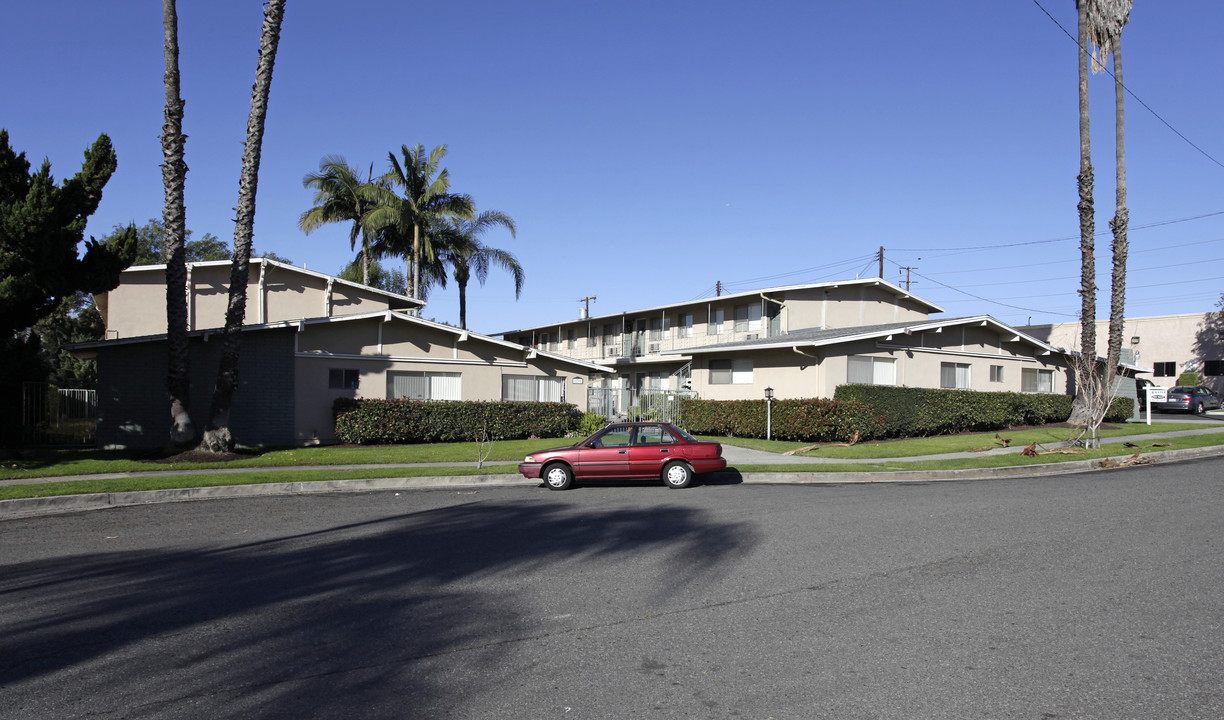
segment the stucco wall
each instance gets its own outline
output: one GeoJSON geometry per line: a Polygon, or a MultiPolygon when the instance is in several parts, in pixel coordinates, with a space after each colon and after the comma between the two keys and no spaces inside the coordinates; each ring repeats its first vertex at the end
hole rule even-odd
{"type": "MultiPolygon", "coordinates": [[[[1209,326],[1207,314],[1184,314],[1179,315],[1127,318],[1124,322],[1121,347],[1135,352],[1135,364],[1152,369],[1158,363],[1176,362],[1175,372],[1170,375],[1156,375],[1146,373],[1139,376],[1161,387],[1173,387],[1182,371],[1203,372],[1207,361],[1224,359],[1224,340],[1217,329],[1209,326]]],[[[1080,323],[1061,323],[1053,325],[1030,326],[1018,329],[1058,347],[1078,348],[1080,339],[1080,323]]],[[[1098,321],[1096,325],[1097,354],[1102,357],[1106,354],[1108,339],[1108,321],[1098,321]]],[[[1218,391],[1224,391],[1224,377],[1208,376],[1203,378],[1205,384],[1218,391]]]]}

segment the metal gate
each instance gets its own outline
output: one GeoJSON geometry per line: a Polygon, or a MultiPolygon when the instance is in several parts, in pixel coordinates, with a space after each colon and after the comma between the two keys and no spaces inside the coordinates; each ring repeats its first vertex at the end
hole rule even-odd
{"type": "Polygon", "coordinates": [[[60,388],[48,383],[26,381],[23,385],[22,423],[22,439],[24,443],[34,445],[93,445],[95,441],[95,424],[97,412],[97,390],[60,388]]]}
{"type": "Polygon", "coordinates": [[[687,397],[696,397],[696,392],[689,390],[669,390],[645,389],[640,391],[635,403],[627,389],[611,388],[588,388],[588,411],[601,415],[609,421],[655,421],[670,422],[677,425],[681,424],[681,399],[687,397]]]}

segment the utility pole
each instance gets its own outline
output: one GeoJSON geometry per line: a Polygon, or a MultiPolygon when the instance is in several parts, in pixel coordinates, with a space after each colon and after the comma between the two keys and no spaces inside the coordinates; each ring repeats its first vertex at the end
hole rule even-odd
{"type": "MultiPolygon", "coordinates": [[[[907,292],[910,290],[911,280],[910,277],[910,271],[918,268],[914,266],[903,266],[899,269],[905,270],[906,275],[905,284],[905,288],[907,292]]],[[[916,283],[918,281],[912,281],[912,282],[916,283]]]]}
{"type": "Polygon", "coordinates": [[[722,285],[721,281],[716,281],[716,296],[721,296],[722,285]]]}
{"type": "Polygon", "coordinates": [[[584,310],[583,319],[590,318],[589,310],[589,306],[591,301],[595,301],[597,299],[596,296],[591,296],[585,297],[578,301],[584,303],[584,310]]]}
{"type": "Polygon", "coordinates": [[[884,247],[880,245],[878,255],[878,277],[883,280],[884,272],[884,247]]]}

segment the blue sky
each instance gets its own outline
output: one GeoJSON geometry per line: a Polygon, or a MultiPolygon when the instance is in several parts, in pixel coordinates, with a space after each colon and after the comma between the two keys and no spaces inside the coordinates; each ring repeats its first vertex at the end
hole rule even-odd
{"type": "MultiPolygon", "coordinates": [[[[351,258],[346,226],[302,234],[296,221],[312,200],[300,181],[329,153],[380,173],[401,145],[446,145],[453,189],[516,219],[517,239],[496,228],[484,241],[517,254],[527,273],[524,295],[515,302],[510,276],[494,271],[485,287],[469,286],[468,327],[490,333],[578,317],[581,298],[594,296],[593,315],[712,296],[717,281],[730,291],[877,275],[876,252],[885,247],[885,278],[901,284],[912,266],[912,291],[944,307],[948,316],[990,314],[1012,325],[1078,319],[1077,116],[1075,49],[1075,11],[1071,0],[1030,0],[707,3],[561,1],[408,3],[289,0],[274,78],[258,196],[254,247],[333,274],[351,258]]],[[[1124,81],[1150,111],[1128,96],[1126,134],[1131,250],[1127,315],[1148,316],[1212,310],[1224,289],[1224,143],[1218,130],[1224,107],[1218,50],[1224,5],[1216,0],[1139,1],[1124,35],[1124,81]]],[[[0,124],[34,163],[47,156],[60,179],[78,170],[82,153],[101,131],[112,136],[120,162],[87,233],[102,237],[115,225],[161,216],[162,20],[160,3],[69,2],[17,3],[6,9],[6,42],[0,46],[0,124]]],[[[262,11],[255,0],[179,3],[182,93],[186,101],[188,227],[229,240],[262,11]]],[[[1108,74],[1091,77],[1100,287],[1097,317],[1108,316],[1109,219],[1114,212],[1113,87],[1108,74]]],[[[454,284],[432,295],[424,317],[458,323],[454,284]]]]}

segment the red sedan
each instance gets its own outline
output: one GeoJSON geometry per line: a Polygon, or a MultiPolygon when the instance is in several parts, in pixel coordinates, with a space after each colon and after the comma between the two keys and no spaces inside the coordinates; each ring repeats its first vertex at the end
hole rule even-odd
{"type": "Polygon", "coordinates": [[[690,486],[696,475],[725,469],[726,461],[721,456],[721,444],[698,440],[673,424],[658,422],[613,423],[573,446],[545,450],[528,455],[519,466],[519,472],[529,479],[543,479],[551,490],[567,490],[575,479],[646,478],[660,478],[668,487],[679,489],[690,486]]]}

